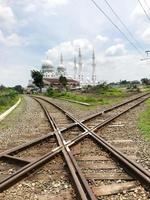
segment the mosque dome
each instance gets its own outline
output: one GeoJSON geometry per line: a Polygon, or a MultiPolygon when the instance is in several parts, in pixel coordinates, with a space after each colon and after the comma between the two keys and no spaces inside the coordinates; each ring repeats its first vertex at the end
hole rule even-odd
{"type": "Polygon", "coordinates": [[[58,75],[62,75],[65,76],[66,74],[66,69],[64,65],[62,64],[60,64],[57,68],[57,73],[58,75]]]}
{"type": "Polygon", "coordinates": [[[53,64],[50,60],[46,59],[42,61],[42,71],[45,72],[53,72],[54,70],[53,64]]]}
{"type": "Polygon", "coordinates": [[[65,70],[65,66],[62,64],[61,64],[56,68],[59,70],[65,70]]]}

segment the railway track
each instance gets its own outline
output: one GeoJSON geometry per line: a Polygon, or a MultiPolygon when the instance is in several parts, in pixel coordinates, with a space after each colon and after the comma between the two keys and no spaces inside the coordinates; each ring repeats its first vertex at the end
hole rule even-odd
{"type": "MultiPolygon", "coordinates": [[[[105,194],[100,193],[101,183],[105,184],[104,191],[108,188],[114,187],[113,191],[116,193],[123,192],[123,189],[133,189],[140,183],[132,180],[138,180],[142,183],[147,186],[150,184],[150,177],[149,173],[135,163],[111,145],[111,143],[101,138],[101,130],[108,126],[117,127],[118,125],[112,125],[112,123],[129,110],[140,104],[149,98],[149,93],[141,96],[103,111],[87,118],[81,121],[75,119],[72,115],[55,104],[40,97],[35,97],[42,107],[52,127],[54,132],[41,137],[29,143],[20,146],[0,154],[0,158],[4,165],[14,165],[14,168],[11,166],[11,171],[7,170],[7,174],[1,182],[0,185],[0,190],[3,191],[17,181],[26,176],[26,174],[40,167],[59,154],[63,157],[66,164],[69,176],[69,180],[75,187],[78,195],[76,199],[97,199],[99,196],[111,194],[111,190],[105,194]],[[87,148],[87,144],[92,147],[92,152],[87,148]],[[108,167],[105,168],[105,162],[109,162],[108,167]],[[111,173],[110,172],[104,173],[108,170],[115,171],[111,173]],[[87,172],[92,172],[90,176],[87,172]],[[81,150],[85,149],[84,154],[81,150]],[[113,183],[117,180],[120,182],[113,183]],[[36,150],[40,148],[39,152],[36,150]],[[87,155],[89,152],[89,158],[87,155]],[[111,177],[107,175],[111,174],[111,177]],[[97,181],[96,183],[92,180],[97,181]],[[102,176],[103,173],[105,177],[102,176]],[[118,176],[118,179],[115,177],[118,176]],[[119,189],[115,188],[119,187],[119,189]]],[[[56,174],[59,174],[59,169],[56,174]]],[[[3,175],[6,175],[4,171],[3,175]]],[[[74,197],[69,198],[73,199],[74,197]]]]}

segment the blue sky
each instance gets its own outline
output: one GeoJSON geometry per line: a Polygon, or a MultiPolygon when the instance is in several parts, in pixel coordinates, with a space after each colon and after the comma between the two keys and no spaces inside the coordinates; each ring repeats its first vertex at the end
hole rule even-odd
{"type": "MultiPolygon", "coordinates": [[[[139,79],[143,77],[149,77],[150,73],[148,61],[140,62],[141,57],[136,51],[118,31],[110,23],[97,9],[91,2],[90,0],[33,0],[0,0],[0,84],[8,85],[12,86],[18,84],[27,85],[28,81],[30,78],[30,69],[40,69],[42,60],[48,55],[49,59],[53,62],[54,66],[59,65],[59,57],[61,52],[63,53],[65,65],[69,74],[73,76],[73,56],[77,54],[78,48],[81,47],[84,65],[84,73],[85,79],[91,79],[91,57],[93,47],[96,53],[96,64],[97,62],[96,72],[98,81],[118,81],[121,79],[129,79],[127,80],[139,79]]],[[[124,1],[116,0],[107,0],[131,31],[136,39],[143,47],[143,52],[149,48],[150,40],[150,22],[148,21],[139,5],[137,0],[128,0],[124,1]]],[[[107,13],[116,24],[129,36],[108,8],[104,0],[95,0],[107,13]]],[[[145,6],[145,7],[150,15],[150,10],[145,6]]],[[[144,0],[140,0],[144,3],[144,0]]]]}

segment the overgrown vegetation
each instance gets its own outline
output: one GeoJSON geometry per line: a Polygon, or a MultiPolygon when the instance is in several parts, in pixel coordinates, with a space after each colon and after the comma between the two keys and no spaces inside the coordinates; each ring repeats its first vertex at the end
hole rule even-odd
{"type": "Polygon", "coordinates": [[[138,124],[141,131],[141,132],[146,139],[150,141],[150,99],[146,101],[147,105],[147,109],[142,113],[141,114],[139,120],[139,124],[138,124]]]}
{"type": "Polygon", "coordinates": [[[17,102],[18,98],[18,92],[15,90],[9,88],[1,87],[0,88],[0,113],[4,112],[6,110],[17,102]]]}
{"type": "Polygon", "coordinates": [[[105,97],[114,96],[121,96],[123,95],[123,91],[121,89],[117,88],[115,88],[104,82],[104,83],[96,85],[97,86],[93,86],[89,85],[84,88],[83,92],[85,93],[89,93],[102,96],[104,97],[105,95],[105,97]]]}
{"type": "Polygon", "coordinates": [[[89,103],[93,105],[100,105],[116,103],[120,101],[125,95],[125,94],[121,89],[115,88],[112,87],[104,83],[96,86],[89,86],[85,87],[82,91],[78,92],[76,92],[62,91],[51,88],[48,89],[46,95],[52,97],[56,98],[60,98],[77,101],[82,102],[89,103]]]}

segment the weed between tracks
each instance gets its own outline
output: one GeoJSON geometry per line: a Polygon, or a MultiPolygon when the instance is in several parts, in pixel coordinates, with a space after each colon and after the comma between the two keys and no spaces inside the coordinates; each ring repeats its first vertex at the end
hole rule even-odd
{"type": "Polygon", "coordinates": [[[46,96],[56,98],[62,98],[68,100],[72,100],[85,103],[90,103],[93,108],[93,106],[102,105],[110,105],[115,103],[119,103],[120,101],[124,99],[124,97],[132,95],[130,93],[126,92],[121,89],[108,87],[107,89],[96,88],[94,91],[94,89],[90,91],[89,91],[71,92],[55,90],[51,88],[49,88],[46,94],[46,96]]]}
{"type": "Polygon", "coordinates": [[[146,139],[150,141],[150,99],[148,100],[147,100],[146,104],[147,106],[145,111],[141,113],[140,118],[139,116],[139,121],[138,125],[140,130],[141,130],[141,132],[146,139]]]}

